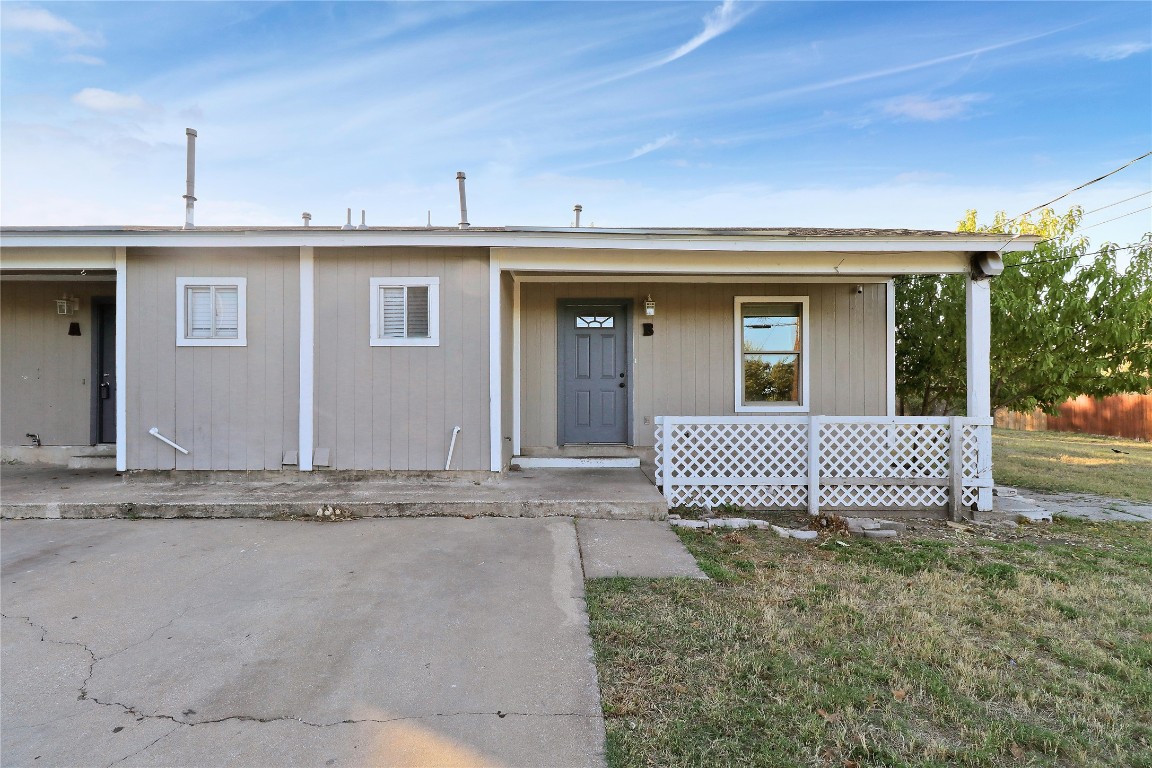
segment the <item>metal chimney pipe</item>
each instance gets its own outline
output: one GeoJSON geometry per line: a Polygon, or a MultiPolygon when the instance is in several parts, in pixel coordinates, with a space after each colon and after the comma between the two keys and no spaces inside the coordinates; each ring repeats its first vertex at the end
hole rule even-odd
{"type": "Polygon", "coordinates": [[[578,228],[580,227],[580,217],[582,210],[582,205],[578,204],[574,205],[575,219],[575,227],[578,228]]]}
{"type": "Polygon", "coordinates": [[[468,220],[466,200],[465,181],[466,177],[464,171],[459,171],[456,176],[458,181],[461,216],[461,220],[458,227],[462,229],[470,227],[468,220]]]}
{"type": "Polygon", "coordinates": [[[195,175],[195,141],[198,133],[192,128],[186,128],[187,144],[186,193],[183,197],[186,203],[186,219],[183,229],[194,229],[194,204],[197,199],[194,195],[195,175]]]}
{"type": "Polygon", "coordinates": [[[362,208],[361,215],[361,222],[357,228],[360,229],[368,229],[366,222],[366,211],[362,208]]]}
{"type": "Polygon", "coordinates": [[[309,212],[303,212],[302,214],[303,224],[305,227],[310,226],[310,222],[312,217],[309,212]]]}
{"type": "Polygon", "coordinates": [[[351,230],[355,228],[351,222],[352,210],[350,207],[346,209],[346,223],[340,228],[343,230],[351,230]]]}

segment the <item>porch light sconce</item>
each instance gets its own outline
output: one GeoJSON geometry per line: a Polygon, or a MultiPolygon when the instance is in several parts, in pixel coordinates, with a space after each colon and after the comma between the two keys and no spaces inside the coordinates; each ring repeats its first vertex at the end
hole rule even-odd
{"type": "Polygon", "coordinates": [[[70,315],[75,313],[79,307],[79,299],[75,297],[69,297],[66,293],[62,299],[55,300],[56,310],[58,315],[70,315]]]}
{"type": "Polygon", "coordinates": [[[78,337],[82,335],[81,333],[80,324],[77,322],[70,322],[69,326],[68,335],[71,336],[76,336],[78,337]]]}
{"type": "Polygon", "coordinates": [[[646,316],[654,316],[656,313],[656,305],[650,294],[649,294],[644,304],[646,316]]]}

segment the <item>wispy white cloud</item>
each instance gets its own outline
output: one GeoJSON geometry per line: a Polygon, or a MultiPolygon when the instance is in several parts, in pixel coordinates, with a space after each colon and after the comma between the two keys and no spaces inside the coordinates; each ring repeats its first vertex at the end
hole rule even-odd
{"type": "Polygon", "coordinates": [[[676,60],[692,52],[708,42],[733,29],[750,11],[738,8],[736,0],[724,0],[721,5],[711,10],[704,18],[704,27],[698,34],[666,56],[652,64],[650,68],[661,66],[676,60]]]}
{"type": "Polygon", "coordinates": [[[699,33],[671,52],[651,61],[617,74],[608,76],[588,84],[586,87],[596,87],[640,74],[664,66],[685,56],[737,26],[752,11],[739,8],[736,0],[724,0],[720,5],[712,9],[703,19],[704,27],[699,33]]]}
{"type": "Polygon", "coordinates": [[[91,66],[103,66],[106,62],[102,59],[98,57],[85,54],[74,53],[63,56],[62,61],[68,63],[76,63],[91,66]]]}
{"type": "Polygon", "coordinates": [[[4,29],[11,32],[35,33],[52,36],[67,45],[75,47],[101,45],[104,41],[99,34],[86,32],[68,20],[45,9],[30,5],[20,4],[4,4],[1,18],[4,29]]]}
{"type": "Polygon", "coordinates": [[[1107,45],[1085,50],[1084,55],[1100,61],[1118,61],[1147,51],[1152,50],[1152,43],[1141,41],[1107,45]]]}
{"type": "Polygon", "coordinates": [[[96,112],[105,113],[139,112],[150,108],[146,101],[137,94],[128,94],[97,88],[86,88],[73,95],[71,100],[75,104],[96,112]]]}
{"type": "Polygon", "coordinates": [[[760,96],[742,100],[741,106],[842,87],[868,81],[886,78],[969,58],[990,52],[1012,47],[1056,34],[1069,28],[1069,26],[989,45],[970,49],[960,52],[923,60],[904,65],[880,69],[773,91],[760,96]]]}
{"type": "Polygon", "coordinates": [[[924,96],[908,95],[888,100],[883,106],[883,112],[890,116],[920,121],[934,122],[965,116],[974,104],[984,101],[989,97],[983,94],[965,94],[964,95],[936,98],[924,96]]]}
{"type": "Polygon", "coordinates": [[[660,149],[672,143],[676,138],[676,134],[672,133],[659,138],[653,141],[649,142],[634,150],[627,158],[629,160],[635,159],[660,149]]]}

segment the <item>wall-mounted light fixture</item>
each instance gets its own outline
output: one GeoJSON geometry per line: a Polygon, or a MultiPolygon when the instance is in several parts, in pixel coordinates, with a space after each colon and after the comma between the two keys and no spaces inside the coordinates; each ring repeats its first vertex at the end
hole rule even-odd
{"type": "Polygon", "coordinates": [[[650,294],[649,294],[644,304],[645,308],[645,316],[654,316],[656,313],[656,305],[650,294]]]}
{"type": "Polygon", "coordinates": [[[76,297],[69,297],[66,293],[62,299],[55,300],[57,315],[70,315],[75,313],[79,307],[79,299],[76,297]]]}

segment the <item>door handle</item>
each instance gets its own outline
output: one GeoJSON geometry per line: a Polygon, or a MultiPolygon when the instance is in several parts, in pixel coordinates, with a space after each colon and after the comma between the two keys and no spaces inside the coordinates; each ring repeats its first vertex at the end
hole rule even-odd
{"type": "Polygon", "coordinates": [[[103,382],[99,385],[100,389],[100,395],[101,399],[110,399],[110,384],[107,382],[103,382]]]}

